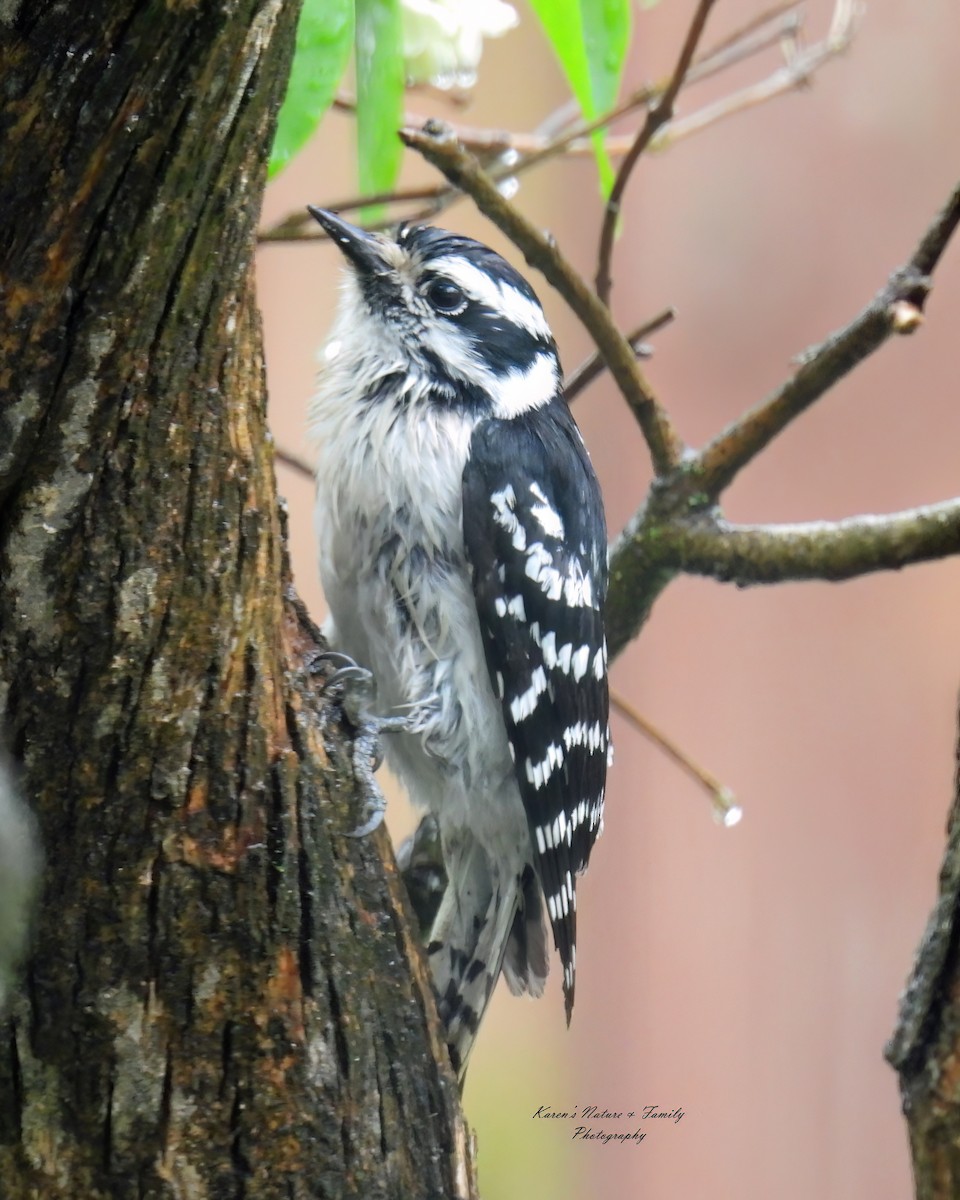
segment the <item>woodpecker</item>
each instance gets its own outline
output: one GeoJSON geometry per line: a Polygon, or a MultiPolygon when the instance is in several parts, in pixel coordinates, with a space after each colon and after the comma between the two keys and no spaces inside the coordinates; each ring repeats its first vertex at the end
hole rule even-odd
{"type": "Polygon", "coordinates": [[[332,212],[309,208],[347,260],[341,295],[309,416],[318,448],[316,526],[322,582],[331,614],[325,630],[331,645],[374,675],[387,729],[386,757],[412,799],[437,822],[446,884],[426,940],[437,1000],[455,1065],[462,1073],[482,1016],[501,971],[513,993],[541,996],[548,971],[547,916],[562,966],[567,1022],[574,1005],[576,954],[576,881],[602,828],[606,771],[611,756],[604,609],[607,575],[606,528],[600,487],[564,395],[557,347],[536,294],[526,280],[495,251],[472,239],[429,226],[404,223],[392,236],[363,231],[332,212]]]}

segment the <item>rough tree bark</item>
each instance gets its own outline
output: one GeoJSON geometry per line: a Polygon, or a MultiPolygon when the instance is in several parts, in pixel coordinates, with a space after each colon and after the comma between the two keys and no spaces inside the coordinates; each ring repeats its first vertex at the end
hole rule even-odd
{"type": "Polygon", "coordinates": [[[31,958],[0,1035],[0,1194],[4,1198],[441,1197],[474,1195],[468,1140],[395,872],[384,865],[385,835],[361,841],[343,836],[358,821],[348,741],[305,667],[315,635],[290,593],[265,415],[265,385],[250,260],[270,137],[292,47],[298,5],[280,0],[117,0],[99,8],[69,0],[0,0],[0,610],[0,715],[42,829],[47,866],[31,958]]]}
{"type": "Polygon", "coordinates": [[[953,1200],[960,1192],[960,736],[958,732],[957,757],[953,804],[948,821],[945,852],[940,874],[939,895],[920,946],[908,984],[902,997],[897,1028],[886,1050],[886,1058],[899,1073],[902,1102],[910,1139],[917,1200],[953,1200]]]}

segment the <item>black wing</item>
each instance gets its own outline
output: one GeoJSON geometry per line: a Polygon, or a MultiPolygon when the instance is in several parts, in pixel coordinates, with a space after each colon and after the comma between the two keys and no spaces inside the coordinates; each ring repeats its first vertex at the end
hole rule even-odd
{"type": "Polygon", "coordinates": [[[564,400],[559,396],[548,405],[508,420],[487,419],[474,432],[463,478],[464,536],[489,672],[495,693],[499,696],[555,941],[564,967],[564,988],[568,1020],[573,1004],[575,960],[575,878],[584,870],[601,827],[609,740],[609,708],[603,614],[607,580],[606,530],[600,488],[579,432],[564,400]]]}

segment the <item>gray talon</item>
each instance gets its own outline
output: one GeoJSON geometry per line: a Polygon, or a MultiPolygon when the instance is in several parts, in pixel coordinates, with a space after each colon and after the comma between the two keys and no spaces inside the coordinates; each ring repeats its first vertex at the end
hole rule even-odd
{"type": "Polygon", "coordinates": [[[338,668],[326,682],[323,689],[325,693],[334,686],[342,687],[342,697],[341,702],[344,712],[352,724],[359,728],[376,721],[370,711],[376,695],[376,684],[371,672],[355,664],[338,668]]]}
{"type": "Polygon", "coordinates": [[[323,664],[332,663],[339,666],[356,665],[350,657],[338,651],[330,650],[318,651],[311,655],[308,667],[311,673],[319,673],[323,664]]]}
{"type": "Polygon", "coordinates": [[[346,655],[335,651],[327,651],[320,654],[315,662],[326,661],[336,665],[336,670],[324,681],[322,690],[326,694],[332,687],[341,689],[340,704],[346,717],[355,730],[353,749],[353,763],[354,775],[364,799],[365,810],[370,814],[361,825],[346,835],[352,837],[362,837],[374,831],[382,823],[387,803],[373,775],[384,759],[380,736],[382,732],[404,731],[410,727],[407,717],[379,717],[371,711],[376,699],[376,681],[374,675],[346,655]]]}
{"type": "Polygon", "coordinates": [[[384,820],[386,804],[381,792],[379,798],[369,801],[367,806],[371,811],[371,816],[362,824],[353,830],[346,831],[345,836],[353,838],[362,838],[375,831],[384,820]]]}

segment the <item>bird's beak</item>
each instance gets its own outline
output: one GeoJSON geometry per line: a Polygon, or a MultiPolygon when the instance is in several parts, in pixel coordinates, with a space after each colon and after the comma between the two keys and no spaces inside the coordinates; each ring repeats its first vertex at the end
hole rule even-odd
{"type": "Polygon", "coordinates": [[[333,212],[308,205],[307,210],[321,225],[341,251],[361,273],[377,275],[387,273],[391,270],[383,256],[382,242],[376,236],[348,222],[333,212]]]}

